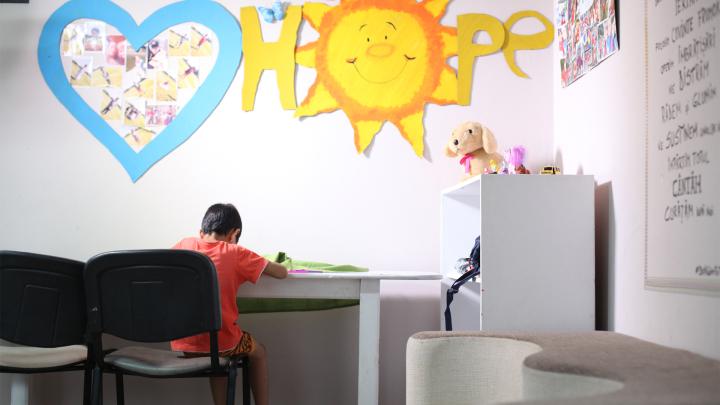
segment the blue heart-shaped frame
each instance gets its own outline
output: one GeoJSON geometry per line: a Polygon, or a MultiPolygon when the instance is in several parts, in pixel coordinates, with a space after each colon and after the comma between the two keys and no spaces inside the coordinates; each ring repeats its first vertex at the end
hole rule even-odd
{"type": "Polygon", "coordinates": [[[87,128],[115,157],[123,166],[134,182],[154,164],[189,138],[212,112],[220,102],[234,78],[242,57],[242,33],[236,19],[221,5],[209,0],[188,0],[172,4],[156,11],[140,25],[123,9],[108,0],[73,0],[66,3],[53,13],[44,26],[39,40],[38,51],[38,61],[43,77],[53,93],[75,118],[87,128]],[[198,90],[173,121],[150,143],[138,152],[134,151],[97,112],[90,107],[71,86],[63,69],[60,52],[60,41],[64,28],[70,23],[81,18],[100,20],[116,27],[136,50],[160,33],[171,26],[187,22],[199,23],[213,30],[219,41],[219,53],[214,67],[198,90]]]}

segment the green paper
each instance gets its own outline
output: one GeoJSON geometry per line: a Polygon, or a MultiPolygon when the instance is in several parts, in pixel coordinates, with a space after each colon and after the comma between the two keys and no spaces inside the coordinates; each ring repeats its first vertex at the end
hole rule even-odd
{"type": "Polygon", "coordinates": [[[282,265],[284,266],[289,270],[303,270],[303,269],[327,272],[368,272],[368,268],[345,264],[338,265],[319,262],[294,260],[284,252],[279,252],[275,253],[262,255],[267,259],[282,265]]]}

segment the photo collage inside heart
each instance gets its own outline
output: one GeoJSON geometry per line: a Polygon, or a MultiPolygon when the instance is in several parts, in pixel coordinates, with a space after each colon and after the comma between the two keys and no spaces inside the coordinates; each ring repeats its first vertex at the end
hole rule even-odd
{"type": "Polygon", "coordinates": [[[162,32],[136,50],[116,28],[104,22],[90,19],[78,19],[67,25],[63,31],[60,47],[60,53],[65,74],[74,89],[92,109],[96,111],[110,126],[137,153],[167,127],[194,95],[214,66],[218,55],[219,45],[216,35],[204,25],[193,23],[178,24],[162,32]]]}

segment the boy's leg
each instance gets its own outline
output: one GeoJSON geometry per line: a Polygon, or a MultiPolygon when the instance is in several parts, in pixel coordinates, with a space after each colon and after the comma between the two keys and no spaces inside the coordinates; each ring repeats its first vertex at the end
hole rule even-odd
{"type": "MultiPolygon", "coordinates": [[[[248,354],[250,361],[250,387],[252,392],[255,405],[268,405],[268,388],[267,355],[264,345],[257,343],[253,351],[248,354]]],[[[226,405],[227,377],[222,376],[210,377],[210,383],[213,400],[215,405],[226,405]]]]}
{"type": "Polygon", "coordinates": [[[214,405],[226,405],[227,377],[223,376],[219,376],[215,377],[210,377],[210,384],[214,405]]]}
{"type": "Polygon", "coordinates": [[[248,354],[250,361],[250,384],[254,400],[256,405],[268,405],[268,381],[267,358],[266,348],[261,343],[257,343],[254,350],[248,354]]]}

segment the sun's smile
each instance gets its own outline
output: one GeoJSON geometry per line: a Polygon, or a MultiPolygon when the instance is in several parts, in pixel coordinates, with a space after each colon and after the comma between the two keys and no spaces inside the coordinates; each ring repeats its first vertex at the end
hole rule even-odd
{"type": "Polygon", "coordinates": [[[419,3],[415,0],[341,0],[340,5],[333,7],[319,3],[305,3],[303,7],[304,18],[320,33],[319,39],[297,49],[296,58],[299,64],[317,69],[317,78],[306,98],[296,111],[297,118],[342,109],[350,120],[355,132],[355,145],[358,152],[365,151],[385,121],[389,121],[397,127],[419,157],[424,155],[424,130],[423,123],[424,105],[429,102],[446,105],[457,103],[457,81],[455,73],[446,63],[447,58],[457,53],[455,28],[441,26],[439,22],[449,0],[425,0],[419,3]]]}
{"type": "MultiPolygon", "coordinates": [[[[405,70],[409,61],[413,61],[417,58],[411,57],[407,55],[401,55],[405,63],[401,64],[399,69],[391,70],[387,70],[375,71],[378,69],[367,69],[367,63],[362,62],[368,62],[372,68],[373,64],[373,61],[361,60],[357,57],[347,59],[348,63],[352,64],[359,75],[368,82],[378,84],[386,84],[398,78],[405,70]]],[[[375,63],[375,65],[380,65],[382,64],[375,63]]]]}

